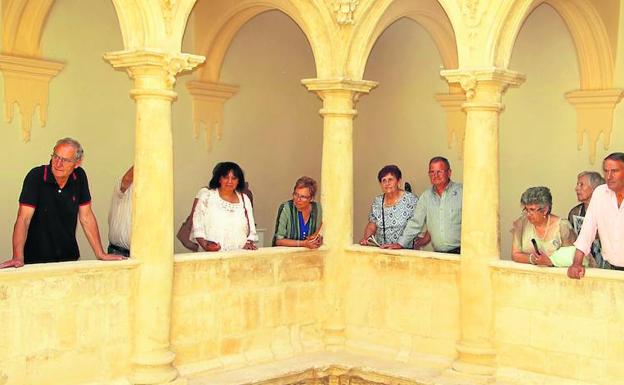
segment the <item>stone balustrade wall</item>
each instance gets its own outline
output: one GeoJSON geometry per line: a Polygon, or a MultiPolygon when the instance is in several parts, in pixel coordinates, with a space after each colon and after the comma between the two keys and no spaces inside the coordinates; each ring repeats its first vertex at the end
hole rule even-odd
{"type": "Polygon", "coordinates": [[[359,246],[352,246],[347,253],[348,278],[346,284],[345,299],[347,326],[347,345],[350,350],[379,354],[405,361],[423,356],[439,356],[451,359],[455,356],[455,344],[459,337],[459,300],[458,281],[459,257],[436,253],[407,251],[381,251],[375,248],[359,246]]]}
{"type": "Polygon", "coordinates": [[[64,385],[91,383],[96,381],[109,382],[126,376],[130,369],[130,360],[133,332],[132,326],[136,276],[138,263],[130,260],[121,262],[84,261],[52,264],[32,265],[21,268],[0,271],[0,384],[13,385],[35,384],[64,385]]]}
{"type": "Polygon", "coordinates": [[[567,278],[566,269],[542,268],[505,261],[495,261],[493,265],[492,275],[495,297],[495,339],[498,345],[498,362],[501,367],[599,384],[619,384],[624,377],[624,367],[621,362],[624,355],[624,274],[615,271],[594,269],[588,270],[585,278],[579,281],[567,278]]]}
{"type": "Polygon", "coordinates": [[[186,254],[176,255],[173,302],[172,329],[172,348],[176,355],[176,365],[189,372],[218,367],[235,367],[293,356],[298,353],[322,350],[322,322],[324,314],[324,251],[312,251],[288,248],[267,248],[256,251],[186,254]]]}

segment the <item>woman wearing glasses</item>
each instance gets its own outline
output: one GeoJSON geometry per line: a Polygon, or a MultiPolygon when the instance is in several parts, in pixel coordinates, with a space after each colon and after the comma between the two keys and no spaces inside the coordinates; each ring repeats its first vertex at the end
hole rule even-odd
{"type": "Polygon", "coordinates": [[[552,196],[550,190],[546,187],[530,187],[521,195],[522,216],[513,222],[512,258],[515,262],[526,263],[543,266],[558,266],[557,260],[565,250],[555,254],[562,247],[572,246],[576,236],[572,227],[568,220],[559,217],[551,213],[552,203],[552,196]]]}
{"type": "Polygon", "coordinates": [[[274,246],[305,247],[311,249],[315,249],[321,246],[323,239],[319,232],[322,224],[322,210],[320,205],[314,199],[317,189],[317,183],[314,179],[304,176],[297,180],[293,189],[292,199],[281,204],[278,210],[274,236],[272,244],[274,246]]]}
{"type": "MultiPolygon", "coordinates": [[[[377,177],[383,194],[375,197],[372,203],[369,215],[369,222],[366,226],[363,237],[360,241],[360,245],[379,245],[397,243],[408,221],[413,214],[418,198],[410,192],[404,191],[400,186],[402,175],[401,170],[395,165],[387,165],[380,170],[377,177]]],[[[418,237],[415,242],[417,247],[423,246],[430,241],[429,234],[425,232],[423,237],[418,237]]]]}

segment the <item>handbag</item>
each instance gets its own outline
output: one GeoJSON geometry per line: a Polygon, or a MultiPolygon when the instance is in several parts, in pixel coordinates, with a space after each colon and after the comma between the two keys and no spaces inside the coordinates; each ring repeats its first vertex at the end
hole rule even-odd
{"type": "Polygon", "coordinates": [[[193,202],[192,209],[189,215],[186,219],[182,224],[176,235],[177,239],[181,242],[184,247],[194,252],[198,251],[200,245],[190,240],[190,235],[192,230],[193,224],[193,217],[195,209],[198,199],[196,198],[193,202]]]}

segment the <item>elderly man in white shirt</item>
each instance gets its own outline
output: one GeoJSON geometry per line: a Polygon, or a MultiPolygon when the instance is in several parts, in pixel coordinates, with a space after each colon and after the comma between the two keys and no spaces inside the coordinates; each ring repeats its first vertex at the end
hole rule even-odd
{"type": "Polygon", "coordinates": [[[130,253],[131,220],[132,212],[133,165],[126,172],[115,187],[112,195],[108,218],[109,228],[109,240],[108,253],[129,257],[130,253]]]}
{"type": "Polygon", "coordinates": [[[603,258],[611,264],[611,268],[615,270],[624,270],[624,207],[623,203],[624,199],[624,153],[617,153],[609,154],[603,161],[603,168],[606,184],[599,186],[594,190],[579,236],[574,244],[577,249],[575,254],[573,263],[568,269],[568,276],[577,280],[584,276],[585,270],[582,264],[583,259],[590,251],[597,232],[600,238],[603,258]]]}

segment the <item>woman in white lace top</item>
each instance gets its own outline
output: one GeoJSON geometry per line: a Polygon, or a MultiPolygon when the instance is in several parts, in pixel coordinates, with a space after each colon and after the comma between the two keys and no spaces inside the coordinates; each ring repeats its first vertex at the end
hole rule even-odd
{"type": "Polygon", "coordinates": [[[223,162],[218,164],[213,171],[213,175],[208,187],[200,190],[197,195],[198,202],[193,217],[193,227],[190,238],[198,243],[204,251],[224,251],[242,249],[255,250],[258,238],[256,231],[251,202],[245,193],[241,193],[245,185],[244,174],[242,170],[235,162],[223,162]]]}

